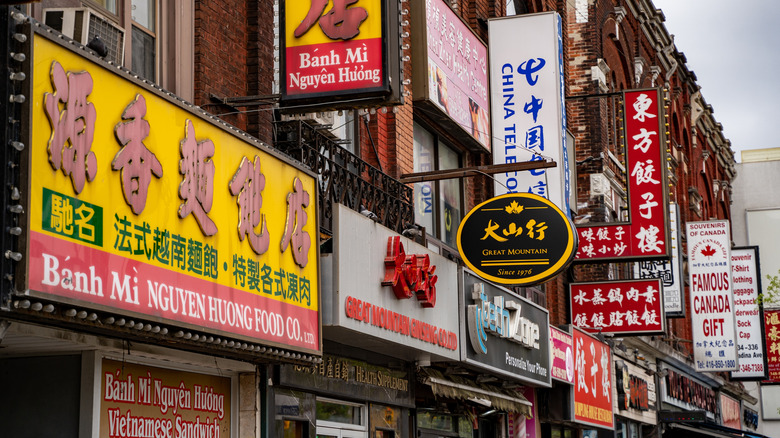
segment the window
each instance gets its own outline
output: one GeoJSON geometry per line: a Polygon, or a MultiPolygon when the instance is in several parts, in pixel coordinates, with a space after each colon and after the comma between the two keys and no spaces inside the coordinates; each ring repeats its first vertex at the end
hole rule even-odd
{"type": "Polygon", "coordinates": [[[93,2],[97,4],[101,7],[115,15],[118,13],[117,2],[117,0],[92,0],[93,2]]]}
{"type": "Polygon", "coordinates": [[[152,0],[93,0],[69,1],[67,7],[60,6],[63,2],[59,0],[42,0],[42,15],[35,18],[85,45],[97,34],[108,49],[104,59],[126,67],[143,78],[156,83],[185,100],[192,101],[194,97],[194,50],[195,8],[193,0],[184,0],[179,2],[152,0]]]}
{"type": "Polygon", "coordinates": [[[143,77],[151,81],[156,81],[156,15],[156,0],[132,0],[131,10],[132,22],[132,65],[131,69],[143,77]]]}
{"type": "MultiPolygon", "coordinates": [[[[462,187],[460,179],[454,178],[445,180],[416,183],[414,189],[415,215],[415,222],[426,227],[426,232],[452,247],[456,247],[456,235],[462,216],[462,187]]],[[[414,127],[414,172],[425,172],[439,170],[456,169],[461,167],[460,156],[456,151],[445,144],[434,134],[415,122],[414,127]]]]}

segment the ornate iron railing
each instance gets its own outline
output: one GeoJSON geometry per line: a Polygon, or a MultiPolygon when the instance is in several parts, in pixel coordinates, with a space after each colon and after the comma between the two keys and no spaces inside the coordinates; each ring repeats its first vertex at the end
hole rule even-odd
{"type": "Polygon", "coordinates": [[[275,147],[300,162],[319,175],[320,194],[319,199],[320,227],[327,232],[332,232],[334,201],[370,217],[387,227],[400,233],[406,228],[414,223],[413,189],[370,165],[342,147],[322,130],[301,120],[275,122],[275,147]]]}

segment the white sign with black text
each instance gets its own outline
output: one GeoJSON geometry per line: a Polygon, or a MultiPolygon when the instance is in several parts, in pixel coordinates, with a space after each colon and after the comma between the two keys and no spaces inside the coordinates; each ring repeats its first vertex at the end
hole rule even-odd
{"type": "Polygon", "coordinates": [[[763,322],[763,312],[758,300],[760,289],[758,266],[758,247],[747,247],[745,248],[734,248],[731,252],[732,276],[735,316],[738,338],[739,370],[731,373],[731,378],[758,380],[766,378],[766,373],[764,347],[764,338],[762,330],[763,322]]]}
{"type": "Polygon", "coordinates": [[[691,316],[693,333],[694,365],[696,371],[734,371],[738,370],[737,347],[731,274],[731,255],[729,222],[724,220],[702,222],[687,222],[687,244],[688,252],[691,316]]]}

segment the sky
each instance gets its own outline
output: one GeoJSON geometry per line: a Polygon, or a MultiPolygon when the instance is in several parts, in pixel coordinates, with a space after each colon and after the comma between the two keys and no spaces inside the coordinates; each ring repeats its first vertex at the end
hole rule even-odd
{"type": "Polygon", "coordinates": [[[741,162],[740,152],[744,150],[780,147],[780,136],[774,129],[780,125],[780,33],[776,23],[780,16],[780,0],[652,0],[656,8],[663,10],[667,31],[675,37],[674,41],[678,51],[685,54],[688,69],[695,73],[705,101],[713,108],[715,120],[723,126],[724,137],[731,141],[737,162],[741,162]]]}

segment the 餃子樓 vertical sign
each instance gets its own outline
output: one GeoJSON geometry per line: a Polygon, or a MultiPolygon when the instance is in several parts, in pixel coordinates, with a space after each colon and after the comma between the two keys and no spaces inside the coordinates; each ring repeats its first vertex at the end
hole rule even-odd
{"type": "Polygon", "coordinates": [[[687,240],[691,315],[693,335],[694,363],[696,371],[734,371],[738,369],[737,354],[737,345],[734,315],[734,303],[732,291],[730,233],[728,220],[687,223],[687,240]]]}
{"type": "Polygon", "coordinates": [[[564,81],[561,18],[556,12],[550,12],[492,19],[488,21],[489,38],[491,101],[491,112],[494,137],[498,140],[493,149],[493,164],[499,164],[538,161],[548,158],[558,163],[557,167],[545,169],[495,174],[495,194],[514,193],[532,193],[548,199],[569,216],[570,169],[566,144],[566,117],[564,99],[564,81]]]}
{"type": "Polygon", "coordinates": [[[577,226],[580,244],[575,261],[587,262],[612,259],[631,260],[644,260],[656,258],[668,258],[670,254],[666,189],[666,149],[664,145],[664,132],[661,128],[663,116],[659,89],[646,89],[623,92],[626,148],[626,170],[628,181],[630,223],[590,224],[577,226]]]}
{"type": "Polygon", "coordinates": [[[731,373],[731,378],[739,380],[763,380],[766,376],[766,357],[765,352],[763,307],[759,300],[761,289],[759,266],[758,246],[753,247],[733,248],[731,252],[732,282],[732,289],[734,297],[735,320],[737,329],[737,340],[739,360],[739,370],[731,373]]]}
{"type": "Polygon", "coordinates": [[[320,352],[316,177],[257,143],[252,143],[155,91],[59,45],[36,33],[33,40],[35,56],[31,111],[32,127],[29,154],[29,249],[27,282],[22,289],[34,295],[179,326],[307,352],[320,352]]]}

